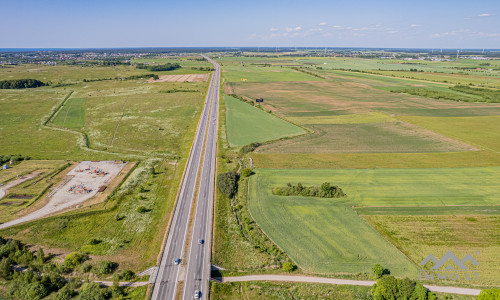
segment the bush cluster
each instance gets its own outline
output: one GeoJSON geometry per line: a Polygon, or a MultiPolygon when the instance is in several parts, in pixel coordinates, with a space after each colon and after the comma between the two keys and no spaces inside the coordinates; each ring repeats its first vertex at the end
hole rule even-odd
{"type": "Polygon", "coordinates": [[[407,278],[401,279],[396,278],[390,275],[385,275],[377,280],[371,289],[371,293],[373,296],[374,300],[404,299],[417,300],[433,300],[437,299],[434,293],[430,292],[421,284],[407,278]]]}
{"type": "MultiPolygon", "coordinates": [[[[76,252],[71,253],[66,256],[62,265],[55,264],[50,261],[51,257],[45,255],[44,251],[40,249],[34,253],[29,250],[26,245],[17,240],[0,238],[0,279],[7,281],[7,293],[16,299],[24,299],[35,300],[42,299],[53,293],[52,299],[60,300],[73,299],[76,295],[80,295],[78,299],[108,299],[112,297],[117,298],[124,293],[120,287],[107,288],[103,288],[94,282],[83,284],[80,289],[81,280],[77,278],[71,278],[67,280],[61,274],[71,273],[75,267],[81,266],[80,269],[86,266],[87,272],[91,269],[97,274],[108,274],[114,272],[118,264],[107,261],[103,261],[92,267],[86,263],[82,264],[88,257],[84,254],[76,252]]],[[[130,271],[122,271],[122,278],[134,278],[135,275],[130,271]]]]}
{"type": "Polygon", "coordinates": [[[275,187],[272,191],[273,195],[288,196],[299,196],[310,197],[333,198],[337,198],[346,197],[346,195],[339,186],[332,185],[327,182],[323,183],[320,187],[316,186],[303,186],[300,182],[295,186],[289,183],[284,187],[275,187]]]}

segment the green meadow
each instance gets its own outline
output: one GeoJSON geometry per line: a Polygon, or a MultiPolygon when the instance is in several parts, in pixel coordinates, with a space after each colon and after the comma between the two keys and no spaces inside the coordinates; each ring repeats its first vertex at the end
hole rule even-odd
{"type": "Polygon", "coordinates": [[[305,131],[301,128],[250,105],[232,97],[226,95],[225,99],[227,111],[226,126],[228,142],[232,146],[241,146],[255,142],[262,142],[305,133],[305,131]]]}
{"type": "Polygon", "coordinates": [[[85,126],[85,106],[86,98],[69,98],[58,113],[56,117],[53,122],[57,125],[63,127],[74,129],[80,129],[85,126]]]}

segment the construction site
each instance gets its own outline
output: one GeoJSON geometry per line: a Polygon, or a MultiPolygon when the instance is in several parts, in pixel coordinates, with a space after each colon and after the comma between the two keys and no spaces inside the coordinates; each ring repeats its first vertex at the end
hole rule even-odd
{"type": "Polygon", "coordinates": [[[100,191],[105,190],[108,184],[120,173],[127,163],[120,161],[83,161],[74,167],[66,176],[62,182],[47,195],[48,202],[45,206],[38,210],[14,220],[5,223],[0,225],[0,229],[6,228],[18,224],[38,219],[68,209],[77,207],[94,196],[100,191]]]}

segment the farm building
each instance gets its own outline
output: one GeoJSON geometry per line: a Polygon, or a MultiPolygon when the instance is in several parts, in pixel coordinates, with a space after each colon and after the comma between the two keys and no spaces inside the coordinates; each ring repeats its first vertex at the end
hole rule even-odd
{"type": "Polygon", "coordinates": [[[259,98],[255,100],[257,101],[255,102],[263,102],[263,98],[259,98]]]}

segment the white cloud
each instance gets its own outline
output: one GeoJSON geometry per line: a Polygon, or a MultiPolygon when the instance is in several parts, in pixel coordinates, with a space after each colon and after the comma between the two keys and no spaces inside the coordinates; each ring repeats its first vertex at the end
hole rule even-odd
{"type": "Polygon", "coordinates": [[[415,24],[411,24],[410,27],[419,27],[420,25],[415,24]]]}
{"type": "Polygon", "coordinates": [[[488,14],[484,13],[485,14],[479,14],[478,17],[489,17],[492,15],[488,14]]]}
{"type": "Polygon", "coordinates": [[[248,35],[248,39],[252,39],[258,36],[256,35],[258,34],[255,33],[251,34],[249,37],[248,35]]]}
{"type": "Polygon", "coordinates": [[[327,25],[327,23],[326,22],[322,22],[318,24],[321,26],[327,25]]]}
{"type": "Polygon", "coordinates": [[[273,28],[275,27],[269,29],[270,32],[275,32],[279,30],[278,28],[273,28]]]}

